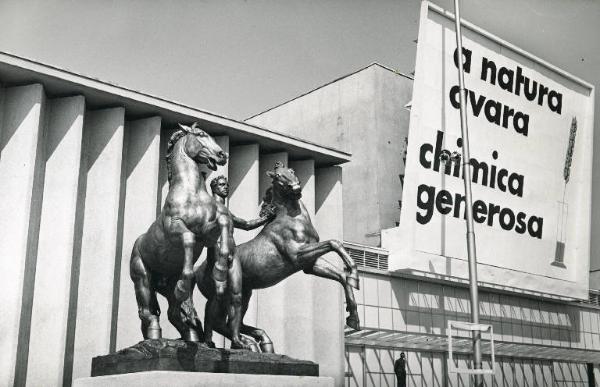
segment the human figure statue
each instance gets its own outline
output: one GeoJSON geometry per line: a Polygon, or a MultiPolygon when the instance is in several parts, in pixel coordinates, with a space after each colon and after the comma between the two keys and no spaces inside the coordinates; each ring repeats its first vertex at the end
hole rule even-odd
{"type": "MultiPolygon", "coordinates": [[[[213,179],[210,184],[211,190],[217,204],[219,216],[226,216],[230,218],[229,227],[229,257],[223,257],[216,254],[214,247],[207,250],[207,263],[213,266],[212,277],[215,285],[214,292],[208,295],[205,313],[205,324],[204,328],[205,342],[210,346],[214,346],[212,339],[212,333],[213,319],[218,315],[228,315],[229,323],[234,329],[239,329],[241,316],[236,305],[241,305],[242,291],[242,274],[239,260],[234,258],[235,244],[233,237],[233,229],[237,228],[245,230],[251,230],[262,226],[274,218],[274,214],[267,214],[256,219],[247,221],[234,215],[226,205],[226,200],[229,194],[229,184],[226,176],[220,175],[213,179]],[[228,299],[224,301],[226,295],[228,299]]],[[[234,339],[231,344],[231,348],[247,348],[239,341],[234,339]]]]}
{"type": "Polygon", "coordinates": [[[195,124],[191,126],[182,125],[170,138],[166,155],[169,189],[162,211],[146,232],[138,237],[132,251],[130,263],[130,276],[134,283],[139,316],[144,339],[158,339],[163,337],[159,322],[160,311],[156,296],[157,292],[167,298],[169,306],[167,315],[169,320],[180,333],[183,339],[191,341],[199,341],[203,332],[191,300],[194,280],[193,265],[200,255],[204,247],[213,247],[217,255],[226,259],[229,255],[230,217],[219,213],[219,207],[214,199],[206,190],[204,175],[200,170],[200,164],[205,164],[212,170],[216,170],[216,165],[225,165],[228,157],[215,140],[195,124]],[[221,239],[218,250],[214,248],[221,239]]]}
{"type": "MultiPolygon", "coordinates": [[[[275,213],[275,218],[267,224],[255,238],[236,247],[234,255],[233,267],[241,267],[243,278],[241,304],[237,297],[229,306],[229,310],[238,309],[232,315],[236,316],[236,320],[231,319],[226,325],[226,316],[221,314],[214,321],[213,329],[232,341],[241,342],[244,347],[252,349],[260,347],[261,352],[274,352],[273,343],[264,330],[243,323],[243,317],[246,312],[253,290],[270,287],[299,271],[335,281],[344,287],[346,299],[346,309],[349,313],[345,323],[353,329],[360,330],[360,323],[352,288],[358,288],[359,282],[356,265],[339,240],[320,241],[318,234],[312,224],[309,213],[300,199],[302,195],[300,181],[293,170],[278,162],[272,171],[268,171],[267,175],[272,179],[272,185],[266,195],[263,210],[266,214],[275,213]],[[330,252],[334,252],[337,256],[323,257],[330,252]]],[[[208,263],[204,262],[196,269],[197,284],[201,292],[209,299],[213,290],[208,287],[213,283],[203,280],[211,270],[208,263]]]]}
{"type": "Polygon", "coordinates": [[[405,356],[404,352],[401,352],[400,356],[394,363],[394,370],[397,380],[397,386],[400,387],[406,387],[406,363],[405,356]]]}

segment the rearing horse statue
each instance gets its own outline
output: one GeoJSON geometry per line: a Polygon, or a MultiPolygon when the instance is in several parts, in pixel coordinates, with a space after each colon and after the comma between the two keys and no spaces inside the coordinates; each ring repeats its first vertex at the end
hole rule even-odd
{"type": "Polygon", "coordinates": [[[156,296],[157,291],[167,298],[169,304],[168,317],[171,322],[186,340],[199,341],[201,325],[198,320],[190,298],[194,278],[193,265],[200,255],[204,246],[216,247],[216,253],[220,256],[228,257],[229,218],[218,216],[217,204],[211,195],[206,191],[204,174],[200,172],[199,164],[205,164],[212,170],[216,170],[216,165],[226,165],[228,156],[211,137],[194,123],[191,127],[179,124],[180,129],[173,134],[168,142],[166,159],[168,173],[169,189],[163,209],[154,223],[135,241],[130,262],[130,274],[134,283],[139,315],[144,338],[161,338],[161,329],[159,323],[160,312],[156,296]],[[224,242],[217,245],[220,237],[224,242]]]}
{"type": "MultiPolygon", "coordinates": [[[[238,245],[234,253],[233,264],[242,274],[241,286],[237,287],[232,282],[229,289],[228,307],[221,309],[221,315],[215,319],[213,329],[234,342],[243,343],[245,348],[255,349],[256,344],[240,335],[240,333],[252,337],[264,352],[274,352],[273,344],[264,330],[243,324],[243,317],[246,313],[253,290],[273,286],[289,276],[301,270],[307,273],[339,282],[344,287],[348,314],[345,324],[359,331],[360,324],[352,288],[358,288],[358,277],[356,265],[339,241],[335,240],[319,241],[319,237],[311,222],[309,214],[301,200],[301,189],[300,182],[293,170],[278,162],[273,171],[268,171],[267,175],[272,178],[272,186],[265,200],[275,213],[275,219],[268,223],[254,239],[238,245]],[[325,259],[322,255],[334,251],[341,259],[342,263],[325,259]]],[[[214,296],[214,284],[210,281],[211,263],[204,261],[196,271],[196,281],[201,292],[209,299],[214,296]]]]}

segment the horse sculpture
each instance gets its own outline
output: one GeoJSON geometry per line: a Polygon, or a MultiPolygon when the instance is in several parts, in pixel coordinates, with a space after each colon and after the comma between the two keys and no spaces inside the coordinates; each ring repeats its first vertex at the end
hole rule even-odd
{"type": "MultiPolygon", "coordinates": [[[[253,290],[272,286],[302,269],[306,273],[337,281],[344,287],[348,314],[346,325],[359,331],[360,324],[352,288],[358,288],[358,278],[356,265],[338,240],[319,241],[319,237],[301,200],[301,190],[300,181],[292,169],[286,168],[280,163],[276,163],[273,171],[268,171],[267,175],[273,179],[269,194],[270,198],[268,204],[276,214],[275,219],[268,223],[254,239],[237,246],[233,260],[234,270],[241,270],[242,276],[241,297],[231,296],[228,301],[232,305],[222,309],[219,318],[215,320],[213,329],[234,342],[242,342],[246,348],[255,350],[257,342],[263,352],[274,352],[273,344],[264,330],[243,324],[243,319],[253,290]],[[322,255],[332,251],[338,253],[346,268],[327,260],[322,255]],[[246,339],[243,335],[250,336],[253,340],[246,339]]],[[[215,294],[214,285],[208,280],[212,269],[210,262],[205,261],[196,270],[196,281],[201,292],[209,299],[215,294]]]]}
{"type": "Polygon", "coordinates": [[[229,217],[219,216],[216,202],[206,189],[204,174],[200,172],[199,164],[205,164],[212,170],[216,170],[216,165],[225,165],[228,156],[211,137],[194,124],[190,127],[183,125],[171,137],[168,143],[166,156],[168,173],[169,189],[163,209],[154,223],[135,241],[130,262],[130,274],[134,284],[142,332],[145,339],[156,339],[161,337],[159,318],[160,312],[156,296],[157,291],[169,300],[168,318],[185,340],[198,341],[202,330],[190,297],[194,279],[193,265],[200,255],[204,246],[219,246],[215,252],[220,256],[229,257],[229,217]],[[220,237],[224,243],[216,244],[220,237]]]}

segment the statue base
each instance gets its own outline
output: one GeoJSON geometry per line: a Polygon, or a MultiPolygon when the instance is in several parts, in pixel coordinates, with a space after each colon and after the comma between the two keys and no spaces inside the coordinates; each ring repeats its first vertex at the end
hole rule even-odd
{"type": "Polygon", "coordinates": [[[318,364],[309,361],[297,360],[284,355],[268,353],[256,353],[244,350],[230,350],[209,348],[204,344],[180,340],[164,339],[148,340],[142,341],[135,345],[112,354],[92,358],[92,379],[99,376],[138,373],[149,371],[186,371],[194,373],[254,374],[305,376],[319,376],[318,364]]]}
{"type": "Polygon", "coordinates": [[[223,374],[217,373],[191,372],[163,371],[149,371],[126,374],[81,378],[74,380],[73,387],[143,387],[147,386],[160,387],[212,387],[216,386],[229,387],[270,387],[275,386],[298,387],[334,387],[334,379],[329,377],[274,375],[223,374]]]}

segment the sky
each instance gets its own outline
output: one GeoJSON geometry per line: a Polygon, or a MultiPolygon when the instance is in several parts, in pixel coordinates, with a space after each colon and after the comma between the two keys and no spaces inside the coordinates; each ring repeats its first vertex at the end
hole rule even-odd
{"type": "MultiPolygon", "coordinates": [[[[242,120],[376,61],[407,75],[414,71],[420,0],[372,1],[341,0],[269,1],[265,0],[237,1],[77,0],[0,0],[0,50],[219,114],[242,120]]],[[[462,17],[507,41],[595,85],[600,86],[600,0],[461,0],[462,17]]],[[[600,199],[594,202],[593,229],[596,235],[600,233],[600,199]]],[[[600,167],[594,169],[594,197],[600,198],[600,167]]],[[[433,0],[436,5],[453,10],[453,0],[433,0]]],[[[600,128],[600,100],[596,98],[596,128],[600,128]]],[[[594,165],[600,165],[600,152],[596,152],[594,165]]],[[[596,133],[594,143],[600,147],[600,134],[596,133]]],[[[600,253],[599,241],[592,254],[600,253]]]]}
{"type": "MultiPolygon", "coordinates": [[[[375,1],[334,0],[312,1],[165,1],[147,0],[109,1],[68,0],[56,1],[0,0],[0,50],[15,54],[234,118],[243,119],[376,61],[406,74],[414,70],[420,4],[419,0],[375,1]]],[[[600,82],[600,2],[588,0],[557,1],[553,0],[462,0],[463,18],[532,53],[594,84],[600,82]]],[[[433,3],[453,10],[453,0],[437,0],[433,3]]]]}

